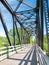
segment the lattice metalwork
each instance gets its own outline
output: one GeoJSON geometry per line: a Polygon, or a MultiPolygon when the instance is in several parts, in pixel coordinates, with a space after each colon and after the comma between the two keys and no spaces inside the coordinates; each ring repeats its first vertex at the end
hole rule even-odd
{"type": "MultiPolygon", "coordinates": [[[[20,36],[18,31],[17,22],[20,24],[21,27],[21,34],[23,34],[22,28],[25,31],[25,34],[27,34],[27,37],[25,38],[26,39],[26,38],[29,39],[32,34],[34,35],[35,34],[37,39],[37,42],[41,47],[43,49],[43,26],[44,26],[43,22],[44,22],[44,17],[45,17],[45,22],[46,22],[47,38],[48,39],[48,47],[49,47],[49,8],[48,8],[48,0],[36,0],[36,7],[33,7],[32,5],[30,5],[30,3],[28,4],[29,3],[23,0],[17,0],[18,3],[17,6],[15,6],[15,10],[10,5],[7,0],[0,0],[0,2],[3,4],[6,9],[10,12],[11,15],[12,15],[12,19],[13,19],[13,38],[14,38],[14,45],[15,45],[15,40],[17,39],[15,38],[16,32],[17,32],[17,36],[18,36],[19,42],[21,45],[22,41],[23,41],[24,37],[21,35],[21,39],[20,39],[20,36]],[[23,6],[22,4],[24,4],[24,5],[29,7],[29,10],[26,9],[26,10],[23,11],[23,10],[22,11],[18,11],[19,7],[22,5],[23,6]],[[43,16],[45,16],[43,17],[43,16]],[[28,38],[27,37],[28,37],[28,38]]],[[[6,35],[10,45],[12,45],[9,35],[8,35],[8,30],[5,23],[4,23],[4,20],[2,15],[2,12],[0,11],[0,18],[1,18],[1,21],[5,31],[6,35]]],[[[28,40],[27,40],[28,41],[28,40]]]]}

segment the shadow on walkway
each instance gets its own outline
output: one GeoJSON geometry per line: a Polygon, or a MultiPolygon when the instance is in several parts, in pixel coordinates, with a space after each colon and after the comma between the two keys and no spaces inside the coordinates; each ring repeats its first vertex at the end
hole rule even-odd
{"type": "Polygon", "coordinates": [[[36,54],[36,46],[35,48],[32,56],[31,65],[37,65],[37,61],[36,54]]]}
{"type": "Polygon", "coordinates": [[[37,65],[36,54],[36,50],[35,46],[31,48],[26,54],[23,59],[11,58],[8,59],[12,60],[16,60],[21,62],[17,65],[29,65],[28,64],[30,61],[30,65],[37,65]],[[30,59],[31,56],[31,61],[30,59]],[[24,64],[23,63],[24,61],[24,64]]]}

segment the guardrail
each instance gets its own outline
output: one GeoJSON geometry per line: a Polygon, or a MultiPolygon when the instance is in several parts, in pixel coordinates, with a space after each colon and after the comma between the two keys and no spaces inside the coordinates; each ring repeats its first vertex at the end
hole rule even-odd
{"type": "Polygon", "coordinates": [[[21,50],[27,46],[27,44],[24,45],[23,43],[22,45],[10,46],[0,48],[0,61],[4,60],[4,59],[8,58],[12,55],[16,53],[17,53],[18,50],[21,50]]]}
{"type": "Polygon", "coordinates": [[[39,65],[47,65],[47,63],[43,52],[41,48],[37,45],[36,48],[38,61],[39,65]]]}

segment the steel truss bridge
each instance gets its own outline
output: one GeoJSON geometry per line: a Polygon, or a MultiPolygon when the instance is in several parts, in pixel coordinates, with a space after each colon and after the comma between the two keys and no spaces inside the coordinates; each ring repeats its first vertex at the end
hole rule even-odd
{"type": "MultiPolygon", "coordinates": [[[[22,40],[24,41],[27,40],[28,42],[29,43],[30,43],[29,38],[30,40],[30,36],[35,35],[36,39],[36,43],[43,49],[43,42],[44,36],[43,38],[44,30],[44,23],[45,21],[46,32],[48,47],[48,54],[49,52],[49,11],[48,0],[36,0],[36,7],[33,7],[30,2],[29,4],[24,0],[17,0],[18,4],[16,2],[17,6],[13,5],[15,6],[15,11],[8,2],[8,0],[0,0],[0,4],[1,2],[2,4],[9,12],[12,16],[12,20],[14,21],[10,21],[13,23],[13,32],[14,44],[15,47],[16,43],[16,32],[18,37],[18,39],[21,46],[22,40]],[[23,7],[22,3],[23,4],[27,7],[28,7],[30,8],[25,10],[19,11],[18,10],[21,5],[22,5],[23,7]],[[21,41],[20,39],[20,35],[19,35],[17,22],[20,24],[21,28],[21,41]],[[26,35],[25,40],[24,38],[22,34],[23,34],[22,28],[24,31],[24,32],[26,35]]],[[[8,29],[5,21],[4,20],[3,13],[2,15],[2,11],[0,8],[0,19],[5,32],[7,38],[10,46],[12,46],[12,41],[11,43],[10,37],[8,33],[8,29]]],[[[8,18],[7,17],[7,19],[8,19],[8,18]]],[[[10,23],[10,22],[9,21],[9,23],[10,23]]],[[[20,63],[20,65],[21,65],[21,64],[20,63]]]]}

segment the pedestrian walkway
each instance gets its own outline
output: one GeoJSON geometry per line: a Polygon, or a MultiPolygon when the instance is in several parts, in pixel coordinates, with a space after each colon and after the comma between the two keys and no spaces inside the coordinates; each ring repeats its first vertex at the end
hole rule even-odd
{"type": "Polygon", "coordinates": [[[24,50],[18,51],[16,51],[18,52],[10,57],[8,58],[10,59],[6,59],[0,62],[0,65],[37,65],[36,54],[35,46],[27,46],[29,47],[22,49],[24,50]]]}
{"type": "MultiPolygon", "coordinates": [[[[4,60],[0,62],[0,65],[47,65],[45,61],[45,58],[43,57],[45,57],[43,53],[42,54],[42,50],[40,50],[40,47],[36,45],[31,46],[33,45],[29,45],[27,46],[21,50],[18,50],[17,53],[11,56],[7,59],[4,60]]],[[[48,62],[48,64],[49,64],[49,63],[48,62]]]]}

